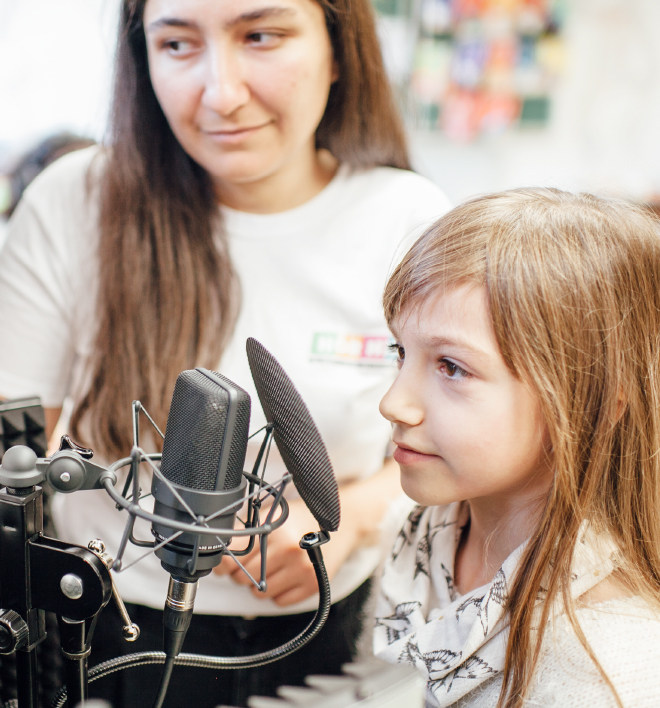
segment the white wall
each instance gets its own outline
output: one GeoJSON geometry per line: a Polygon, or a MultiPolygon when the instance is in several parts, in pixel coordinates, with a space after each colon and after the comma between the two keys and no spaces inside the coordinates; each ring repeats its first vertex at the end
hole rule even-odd
{"type": "Polygon", "coordinates": [[[0,0],[0,123],[0,169],[7,160],[47,135],[58,130],[66,129],[99,139],[105,126],[110,85],[111,65],[115,41],[118,0],[0,0]]]}

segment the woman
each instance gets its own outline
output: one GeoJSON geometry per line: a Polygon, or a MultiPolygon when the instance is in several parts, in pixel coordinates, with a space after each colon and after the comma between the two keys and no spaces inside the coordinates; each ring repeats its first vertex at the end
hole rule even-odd
{"type": "MultiPolygon", "coordinates": [[[[0,259],[0,323],[8,346],[0,353],[0,392],[6,396],[39,392],[53,422],[66,396],[73,400],[70,430],[108,460],[125,455],[131,444],[130,402],[138,397],[162,426],[178,372],[199,364],[216,369],[254,394],[244,350],[246,336],[255,336],[275,354],[298,387],[322,433],[340,483],[343,523],[324,553],[336,602],[324,636],[288,660],[251,672],[175,672],[169,705],[243,705],[247,695],[272,693],[278,683],[297,683],[307,674],[336,671],[351,657],[359,627],[359,613],[378,554],[369,541],[398,485],[393,468],[383,464],[389,429],[378,417],[377,402],[393,375],[385,347],[389,335],[379,306],[380,294],[399,241],[447,210],[446,200],[436,187],[409,171],[402,130],[393,108],[367,0],[126,0],[122,8],[111,151],[87,151],[60,162],[36,181],[16,213],[6,248],[0,259]]],[[[315,606],[316,580],[297,540],[316,525],[300,500],[291,500],[291,519],[269,542],[268,592],[257,597],[242,574],[225,563],[199,587],[194,621],[183,650],[238,655],[276,646],[296,633],[315,606]]],[[[160,616],[167,578],[152,556],[116,579],[143,634],[131,651],[160,646],[160,616]]],[[[57,498],[55,513],[60,535],[81,544],[98,535],[114,550],[122,520],[103,493],[57,498]]],[[[108,695],[118,707],[127,696],[151,698],[152,688],[139,671],[126,672],[108,695]]],[[[127,649],[100,626],[91,663],[127,649]]],[[[263,425],[263,413],[253,404],[253,430],[263,425]]],[[[274,476],[284,468],[277,457],[268,464],[274,476]]],[[[247,558],[248,570],[258,564],[255,555],[247,558]]]]}

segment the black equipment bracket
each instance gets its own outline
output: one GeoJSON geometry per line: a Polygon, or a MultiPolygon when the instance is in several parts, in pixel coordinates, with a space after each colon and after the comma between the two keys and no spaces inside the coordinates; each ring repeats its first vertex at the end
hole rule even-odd
{"type": "MultiPolygon", "coordinates": [[[[0,576],[0,618],[6,618],[0,625],[0,645],[3,654],[17,651],[18,701],[19,708],[37,708],[35,647],[45,638],[45,611],[53,612],[72,625],[85,625],[81,641],[70,643],[68,652],[64,652],[65,662],[73,662],[78,674],[86,657],[94,618],[110,600],[112,587],[109,571],[98,556],[85,548],[43,536],[43,506],[42,489],[38,486],[30,489],[12,490],[0,488],[0,567],[13,570],[0,576]]],[[[84,699],[74,687],[69,696],[84,699]]]]}

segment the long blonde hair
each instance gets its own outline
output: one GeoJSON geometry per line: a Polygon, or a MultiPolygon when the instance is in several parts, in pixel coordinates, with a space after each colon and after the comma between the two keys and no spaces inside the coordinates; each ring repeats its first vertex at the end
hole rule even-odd
{"type": "Polygon", "coordinates": [[[555,476],[538,526],[529,543],[510,591],[507,608],[510,624],[503,686],[497,708],[521,708],[534,672],[553,599],[561,599],[578,637],[621,706],[613,685],[599,665],[578,624],[569,591],[572,559],[579,529],[585,521],[601,532],[609,533],[619,547],[622,565],[618,573],[628,589],[660,608],[660,239],[656,221],[641,209],[625,202],[546,189],[521,189],[474,199],[449,212],[419,239],[391,277],[384,295],[385,316],[391,322],[439,289],[470,281],[486,288],[494,331],[504,360],[514,375],[527,384],[539,401],[550,434],[555,476]],[[532,613],[542,587],[547,596],[538,632],[532,633],[532,613]]]}

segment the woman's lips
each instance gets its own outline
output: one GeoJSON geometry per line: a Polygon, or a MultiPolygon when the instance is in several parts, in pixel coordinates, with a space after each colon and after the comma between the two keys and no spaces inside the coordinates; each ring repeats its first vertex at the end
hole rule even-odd
{"type": "Polygon", "coordinates": [[[402,446],[399,443],[394,451],[393,456],[396,462],[402,465],[409,465],[422,462],[426,462],[437,457],[437,455],[431,455],[419,452],[415,450],[402,446]]]}
{"type": "Polygon", "coordinates": [[[205,131],[207,136],[217,142],[225,144],[230,144],[239,143],[250,137],[269,124],[267,122],[266,124],[250,127],[226,130],[222,130],[212,131],[214,130],[205,131]]]}

